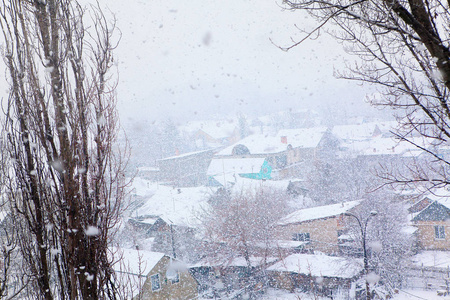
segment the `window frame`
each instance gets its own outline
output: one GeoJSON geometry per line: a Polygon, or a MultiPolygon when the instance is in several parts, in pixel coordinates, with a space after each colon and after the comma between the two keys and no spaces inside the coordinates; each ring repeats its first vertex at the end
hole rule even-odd
{"type": "Polygon", "coordinates": [[[171,284],[176,284],[180,282],[180,274],[178,270],[176,270],[176,278],[175,280],[171,279],[170,280],[171,284]]]}
{"type": "Polygon", "coordinates": [[[292,240],[297,241],[309,242],[311,241],[310,234],[309,232],[303,232],[301,233],[294,233],[292,239],[292,240]]]}
{"type": "Polygon", "coordinates": [[[161,290],[161,282],[160,278],[159,273],[155,273],[157,274],[154,274],[150,276],[151,286],[152,292],[156,292],[160,290],[161,290]],[[157,278],[157,286],[158,285],[156,289],[155,287],[154,280],[154,278],[157,278]]]}
{"type": "Polygon", "coordinates": [[[445,240],[445,226],[443,225],[435,225],[434,228],[435,236],[435,240],[445,240]]]}

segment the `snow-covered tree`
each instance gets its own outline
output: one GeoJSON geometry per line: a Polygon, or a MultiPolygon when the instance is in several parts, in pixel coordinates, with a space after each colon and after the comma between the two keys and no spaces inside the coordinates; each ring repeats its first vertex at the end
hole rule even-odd
{"type": "Polygon", "coordinates": [[[414,239],[412,234],[408,233],[407,214],[405,204],[385,194],[372,195],[368,195],[367,200],[363,201],[356,212],[345,217],[347,228],[349,228],[349,234],[354,241],[354,249],[348,253],[357,256],[363,256],[364,251],[363,244],[366,248],[366,253],[368,261],[368,268],[369,274],[379,276],[379,283],[384,285],[392,291],[395,288],[400,288],[404,281],[409,257],[413,254],[414,239]],[[362,235],[361,225],[364,227],[366,223],[365,236],[362,235]],[[360,220],[360,225],[356,219],[360,220]],[[365,241],[361,240],[365,237],[365,241]]]}
{"type": "Polygon", "coordinates": [[[234,194],[222,198],[223,201],[216,201],[211,211],[206,212],[202,219],[203,225],[205,246],[204,253],[207,259],[215,261],[229,262],[236,258],[243,258],[247,266],[247,272],[246,277],[249,283],[256,274],[251,274],[252,266],[254,266],[254,262],[253,258],[257,257],[263,262],[277,250],[276,247],[277,231],[274,225],[281,217],[286,215],[288,208],[287,204],[288,197],[285,193],[278,191],[272,191],[265,189],[258,189],[257,191],[245,190],[238,194],[234,194]]]}
{"type": "Polygon", "coordinates": [[[113,151],[117,130],[115,86],[110,70],[113,65],[112,51],[115,47],[114,36],[114,21],[108,20],[97,6],[82,7],[76,0],[2,0],[0,7],[0,26],[2,34],[2,54],[7,70],[9,86],[9,97],[4,107],[5,115],[2,130],[5,143],[2,147],[9,155],[9,167],[5,174],[5,190],[11,222],[17,236],[16,244],[22,258],[22,272],[29,277],[27,297],[37,299],[117,299],[108,249],[108,241],[118,221],[124,193],[123,157],[121,153],[113,151]]]}
{"type": "Polygon", "coordinates": [[[348,52],[357,56],[355,63],[348,64],[348,71],[341,72],[340,77],[377,85],[380,92],[367,98],[374,104],[393,109],[398,116],[399,126],[395,133],[399,139],[409,142],[434,157],[429,164],[420,165],[404,176],[389,172],[385,178],[391,184],[416,183],[430,188],[449,185],[448,168],[450,162],[448,157],[438,152],[439,146],[447,146],[450,136],[450,108],[449,104],[450,78],[450,11],[447,3],[439,0],[425,1],[421,0],[405,1],[364,0],[360,1],[344,0],[283,0],[286,9],[306,11],[318,22],[316,27],[312,30],[305,29],[305,37],[284,50],[297,46],[310,37],[314,37],[325,29],[341,43],[348,52]],[[416,137],[426,138],[425,143],[416,137]]]}

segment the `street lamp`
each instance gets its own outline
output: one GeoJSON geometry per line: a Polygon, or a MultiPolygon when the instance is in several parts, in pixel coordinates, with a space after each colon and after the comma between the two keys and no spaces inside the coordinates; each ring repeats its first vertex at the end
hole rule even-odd
{"type": "Polygon", "coordinates": [[[369,283],[367,279],[369,268],[368,263],[368,259],[366,245],[366,231],[368,222],[370,218],[377,215],[377,211],[371,211],[369,216],[364,220],[364,224],[363,221],[362,223],[359,217],[351,213],[347,212],[343,214],[346,216],[352,217],[356,219],[359,225],[362,241],[363,255],[364,271],[366,278],[366,300],[371,300],[369,283]]]}

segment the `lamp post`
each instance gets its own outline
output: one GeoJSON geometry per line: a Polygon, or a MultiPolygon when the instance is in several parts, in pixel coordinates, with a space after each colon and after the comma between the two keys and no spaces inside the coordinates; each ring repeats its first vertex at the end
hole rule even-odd
{"type": "Polygon", "coordinates": [[[353,217],[357,220],[359,227],[362,241],[363,255],[364,271],[366,278],[366,300],[371,300],[369,283],[367,279],[369,269],[367,252],[366,245],[366,231],[368,223],[371,217],[376,216],[378,212],[374,211],[371,211],[369,216],[362,222],[359,217],[351,213],[344,213],[345,216],[353,217]]]}

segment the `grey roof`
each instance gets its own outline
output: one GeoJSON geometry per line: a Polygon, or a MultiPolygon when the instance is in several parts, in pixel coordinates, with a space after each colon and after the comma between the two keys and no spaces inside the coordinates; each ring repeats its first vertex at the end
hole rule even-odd
{"type": "Polygon", "coordinates": [[[450,219],[450,209],[437,201],[435,201],[423,210],[415,217],[414,217],[413,221],[444,221],[450,219]]]}

